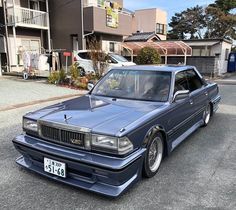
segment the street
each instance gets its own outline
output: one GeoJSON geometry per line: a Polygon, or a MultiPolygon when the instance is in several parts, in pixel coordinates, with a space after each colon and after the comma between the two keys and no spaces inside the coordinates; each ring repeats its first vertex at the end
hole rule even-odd
{"type": "Polygon", "coordinates": [[[22,115],[27,112],[35,110],[60,101],[65,100],[62,96],[66,98],[73,97],[79,92],[77,91],[48,85],[41,82],[26,82],[24,83],[20,80],[4,79],[0,79],[0,183],[0,209],[162,209],[191,209],[195,210],[204,209],[227,209],[231,210],[236,208],[236,113],[236,85],[231,84],[221,84],[220,89],[222,97],[222,101],[219,109],[207,127],[198,130],[179,146],[176,148],[170,156],[164,159],[159,171],[157,175],[150,179],[144,179],[138,182],[135,186],[122,196],[116,199],[111,199],[92,193],[55,182],[19,167],[15,162],[15,159],[20,156],[13,146],[12,141],[14,137],[22,132],[22,115]],[[27,95],[19,88],[23,85],[28,87],[27,95]],[[15,104],[22,104],[18,107],[14,107],[15,104]],[[3,88],[2,83],[5,87],[9,83],[8,88],[3,88]],[[36,103],[29,103],[34,100],[36,103]]]}

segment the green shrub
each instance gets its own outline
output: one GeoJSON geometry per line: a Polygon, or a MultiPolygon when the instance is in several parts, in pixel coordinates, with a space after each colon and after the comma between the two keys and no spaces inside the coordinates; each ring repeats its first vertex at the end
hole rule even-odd
{"type": "Polygon", "coordinates": [[[66,74],[64,70],[63,69],[59,71],[53,71],[48,78],[48,82],[52,84],[57,84],[62,83],[64,82],[66,78],[66,74]]]}
{"type": "Polygon", "coordinates": [[[83,83],[79,81],[78,81],[74,83],[74,86],[80,89],[88,90],[87,89],[87,83],[83,83]]]}
{"type": "Polygon", "coordinates": [[[59,71],[59,83],[64,83],[66,79],[66,75],[67,76],[65,71],[66,70],[62,69],[59,71]]]}
{"type": "Polygon", "coordinates": [[[141,49],[137,56],[137,64],[141,65],[146,64],[160,64],[161,60],[159,53],[153,48],[149,47],[145,47],[141,49]]]}
{"type": "Polygon", "coordinates": [[[70,73],[71,79],[72,81],[76,81],[80,75],[80,71],[78,67],[78,65],[79,64],[75,63],[70,67],[70,73]]]}

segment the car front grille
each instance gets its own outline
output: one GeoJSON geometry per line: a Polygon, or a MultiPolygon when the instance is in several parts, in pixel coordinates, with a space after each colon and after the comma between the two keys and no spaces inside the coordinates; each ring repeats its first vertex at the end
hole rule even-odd
{"type": "Polygon", "coordinates": [[[41,124],[40,127],[40,136],[44,139],[50,141],[57,142],[55,143],[67,144],[79,147],[84,147],[84,145],[86,134],[84,133],[76,132],[63,129],[59,128],[49,127],[51,126],[41,124]]]}

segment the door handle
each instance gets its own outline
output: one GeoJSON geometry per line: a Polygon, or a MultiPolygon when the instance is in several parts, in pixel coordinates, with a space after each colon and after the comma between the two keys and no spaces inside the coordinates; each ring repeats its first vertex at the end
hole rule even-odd
{"type": "Polygon", "coordinates": [[[189,101],[190,105],[193,105],[193,100],[191,100],[189,101]]]}
{"type": "Polygon", "coordinates": [[[208,96],[208,92],[205,92],[205,95],[208,96]]]}

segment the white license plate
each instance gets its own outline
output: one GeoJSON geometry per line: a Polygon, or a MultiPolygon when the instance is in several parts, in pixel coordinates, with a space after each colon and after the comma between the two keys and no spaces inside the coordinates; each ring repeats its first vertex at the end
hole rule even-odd
{"type": "Polygon", "coordinates": [[[46,158],[44,158],[44,171],[58,176],[66,178],[66,164],[61,162],[46,158]]]}

